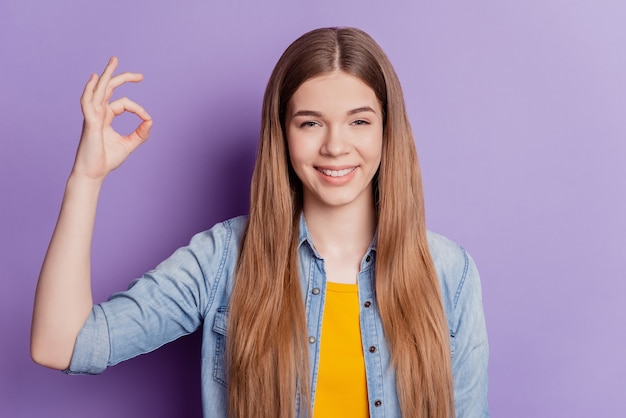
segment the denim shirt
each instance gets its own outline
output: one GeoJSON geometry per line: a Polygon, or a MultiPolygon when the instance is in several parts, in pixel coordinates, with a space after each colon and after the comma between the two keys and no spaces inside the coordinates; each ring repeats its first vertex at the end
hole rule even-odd
{"type": "MultiPolygon", "coordinates": [[[[240,244],[247,220],[241,217],[228,220],[194,236],[188,246],[181,248],[154,269],[133,282],[127,291],[115,294],[106,302],[95,306],[77,338],[68,374],[99,374],[108,367],[143,353],[149,352],[181,336],[203,327],[201,364],[203,411],[205,417],[227,417],[228,400],[225,355],[229,302],[240,244]]],[[[482,307],[480,282],[476,266],[465,250],[442,236],[428,232],[428,244],[438,273],[443,301],[449,326],[456,414],[457,418],[488,417],[487,386],[488,343],[482,307]]],[[[370,417],[400,417],[400,412],[393,370],[375,298],[375,278],[376,246],[374,241],[361,261],[358,283],[361,334],[365,363],[370,417]]],[[[305,301],[311,371],[312,402],[314,402],[320,349],[320,342],[326,283],[323,260],[316,251],[302,216],[300,224],[299,254],[301,289],[305,301]]]]}

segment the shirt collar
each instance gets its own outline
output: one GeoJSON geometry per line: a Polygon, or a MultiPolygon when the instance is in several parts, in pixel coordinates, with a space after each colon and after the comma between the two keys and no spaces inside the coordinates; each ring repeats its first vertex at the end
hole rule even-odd
{"type": "MultiPolygon", "coordinates": [[[[317,251],[310,236],[309,232],[303,212],[300,214],[299,229],[299,234],[298,247],[300,247],[306,242],[311,250],[315,256],[320,259],[322,258],[317,251]]],[[[373,239],[368,248],[367,253],[376,252],[377,247],[377,243],[378,229],[376,229],[373,239]]]]}

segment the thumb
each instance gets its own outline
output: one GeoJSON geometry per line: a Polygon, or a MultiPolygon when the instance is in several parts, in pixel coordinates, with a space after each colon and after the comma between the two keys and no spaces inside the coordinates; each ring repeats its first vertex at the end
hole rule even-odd
{"type": "Polygon", "coordinates": [[[135,147],[146,141],[149,137],[151,128],[153,123],[152,118],[147,120],[143,120],[132,133],[127,136],[127,137],[131,142],[136,143],[135,147]]]}

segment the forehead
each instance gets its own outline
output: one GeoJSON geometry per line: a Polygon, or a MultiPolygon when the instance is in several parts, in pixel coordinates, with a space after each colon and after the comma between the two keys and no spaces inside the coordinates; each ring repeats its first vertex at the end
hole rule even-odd
{"type": "Polygon", "coordinates": [[[304,82],[296,91],[291,98],[289,104],[289,108],[292,113],[301,110],[312,110],[345,111],[365,106],[369,106],[380,111],[380,105],[374,92],[370,87],[357,77],[342,71],[335,71],[314,77],[304,82]]]}

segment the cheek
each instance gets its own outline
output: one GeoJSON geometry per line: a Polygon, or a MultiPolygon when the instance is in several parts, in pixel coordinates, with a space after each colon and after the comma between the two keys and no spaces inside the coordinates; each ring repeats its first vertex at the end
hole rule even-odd
{"type": "Polygon", "coordinates": [[[285,134],[287,146],[287,151],[289,158],[293,165],[294,161],[294,158],[297,153],[297,149],[295,145],[295,142],[294,137],[290,129],[286,129],[285,134]]]}
{"type": "Polygon", "coordinates": [[[296,138],[288,135],[287,139],[288,153],[289,160],[291,164],[292,168],[298,177],[301,178],[302,172],[302,167],[306,161],[306,153],[302,146],[302,141],[297,140],[301,138],[296,138]]]}
{"type": "Polygon", "coordinates": [[[294,166],[306,163],[311,161],[317,153],[318,145],[314,137],[305,135],[293,135],[288,133],[287,140],[288,152],[290,160],[294,166]]]}
{"type": "Polygon", "coordinates": [[[369,157],[374,158],[380,159],[382,152],[383,141],[382,136],[382,132],[377,132],[372,134],[372,135],[369,139],[367,144],[366,151],[369,157]]]}

